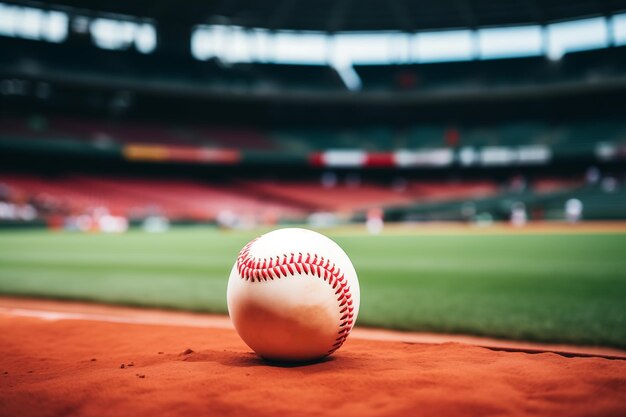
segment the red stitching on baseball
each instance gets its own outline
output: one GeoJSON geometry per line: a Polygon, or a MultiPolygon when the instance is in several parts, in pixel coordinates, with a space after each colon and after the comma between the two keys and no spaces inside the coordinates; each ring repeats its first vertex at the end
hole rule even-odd
{"type": "Polygon", "coordinates": [[[316,276],[329,284],[338,296],[337,300],[339,304],[341,317],[337,337],[327,354],[331,354],[341,347],[350,333],[354,319],[354,309],[350,288],[344,275],[336,265],[331,265],[330,260],[313,254],[313,260],[310,253],[298,253],[297,260],[294,253],[281,255],[275,258],[261,259],[252,258],[250,250],[257,238],[248,243],[241,251],[237,259],[237,269],[241,278],[247,281],[257,282],[277,279],[295,275],[295,271],[316,276]]]}

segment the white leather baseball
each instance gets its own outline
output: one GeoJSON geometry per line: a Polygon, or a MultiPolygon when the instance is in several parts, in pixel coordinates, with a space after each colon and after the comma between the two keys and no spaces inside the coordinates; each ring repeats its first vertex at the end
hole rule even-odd
{"type": "Polygon", "coordinates": [[[263,358],[278,361],[311,361],[331,354],[343,344],[354,325],[359,310],[360,292],[358,280],[354,267],[345,252],[332,240],[316,232],[298,228],[287,228],[273,231],[253,240],[242,249],[230,274],[227,292],[228,311],[236,330],[247,345],[263,358]]]}

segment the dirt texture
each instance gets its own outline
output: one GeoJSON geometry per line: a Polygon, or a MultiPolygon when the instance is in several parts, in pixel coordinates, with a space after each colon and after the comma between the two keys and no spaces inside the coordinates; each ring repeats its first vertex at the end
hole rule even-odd
{"type": "Polygon", "coordinates": [[[265,362],[252,353],[232,329],[143,323],[31,317],[2,313],[0,317],[0,416],[195,416],[204,415],[237,416],[347,416],[420,415],[472,416],[496,415],[519,416],[626,416],[626,360],[597,357],[569,357],[553,353],[532,353],[503,351],[457,343],[432,344],[350,338],[336,354],[322,362],[300,366],[281,366],[265,362]]]}

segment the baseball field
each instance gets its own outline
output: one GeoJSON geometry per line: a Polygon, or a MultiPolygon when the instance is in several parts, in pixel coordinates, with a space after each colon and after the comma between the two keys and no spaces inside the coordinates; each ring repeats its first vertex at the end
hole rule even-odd
{"type": "Polygon", "coordinates": [[[260,232],[229,232],[205,227],[189,227],[155,235],[136,231],[121,235],[72,234],[32,231],[0,233],[0,416],[201,415],[292,415],[367,416],[424,414],[458,416],[505,415],[624,415],[626,384],[626,233],[622,227],[497,228],[483,229],[462,228],[392,229],[376,237],[354,228],[326,231],[350,256],[359,274],[362,298],[357,327],[344,346],[327,360],[302,366],[277,366],[258,359],[236,334],[226,316],[225,294],[228,276],[240,248],[260,232]],[[484,336],[489,338],[456,337],[452,334],[484,336]]]}
{"type": "MultiPolygon", "coordinates": [[[[358,325],[404,330],[471,334],[518,340],[626,347],[626,233],[514,231],[498,232],[454,229],[448,233],[428,231],[406,231],[370,237],[358,228],[328,232],[349,254],[358,272],[362,290],[362,304],[358,325]]],[[[139,231],[117,236],[35,232],[0,233],[0,294],[85,300],[110,303],[220,313],[226,313],[225,291],[229,272],[241,247],[259,232],[222,232],[211,228],[178,228],[166,234],[146,234],[139,231]]]]}

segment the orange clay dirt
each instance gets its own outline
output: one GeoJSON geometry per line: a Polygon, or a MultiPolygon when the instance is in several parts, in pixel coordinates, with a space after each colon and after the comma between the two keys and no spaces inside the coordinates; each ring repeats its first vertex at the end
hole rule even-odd
{"type": "MultiPolygon", "coordinates": [[[[209,316],[67,303],[45,302],[0,298],[0,416],[178,416],[223,415],[275,416],[279,415],[320,416],[438,415],[445,416],[502,415],[544,415],[549,416],[626,415],[626,363],[620,350],[589,351],[588,355],[604,353],[614,358],[523,352],[480,347],[459,343],[408,343],[393,340],[421,340],[419,335],[399,336],[389,333],[359,329],[333,357],[319,363],[292,367],[271,365],[257,358],[243,343],[224,319],[209,316]]],[[[540,351],[540,345],[523,344],[518,349],[540,351]]],[[[514,349],[513,343],[508,343],[505,349],[514,349]]]]}

